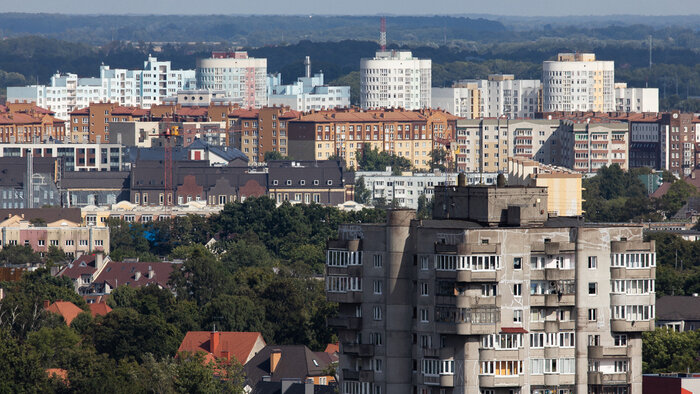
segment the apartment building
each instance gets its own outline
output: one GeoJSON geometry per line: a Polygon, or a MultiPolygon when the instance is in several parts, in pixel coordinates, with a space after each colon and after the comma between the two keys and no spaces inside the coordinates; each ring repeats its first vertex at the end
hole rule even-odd
{"type": "Polygon", "coordinates": [[[128,122],[144,120],[148,119],[150,111],[135,107],[124,107],[112,102],[95,102],[86,107],[75,110],[70,113],[70,141],[77,143],[110,143],[109,126],[111,122],[128,122]]]}
{"type": "Polygon", "coordinates": [[[472,119],[483,117],[483,113],[481,109],[481,92],[478,82],[462,82],[454,84],[452,88],[431,88],[431,106],[435,109],[441,109],[456,116],[461,118],[472,119]]]}
{"type": "Polygon", "coordinates": [[[566,167],[582,173],[595,173],[601,167],[617,164],[624,170],[629,169],[629,128],[626,123],[614,121],[607,121],[599,119],[588,119],[584,121],[563,121],[559,136],[561,157],[552,163],[566,167]]]}
{"type": "Polygon", "coordinates": [[[357,167],[356,154],[365,147],[387,152],[408,159],[415,169],[428,170],[433,149],[445,149],[454,140],[457,117],[440,110],[421,110],[409,111],[401,109],[377,110],[360,110],[354,109],[340,109],[307,113],[289,123],[289,146],[291,154],[295,159],[310,160],[323,160],[333,156],[342,157],[347,167],[357,167]]]}
{"type": "MultiPolygon", "coordinates": [[[[371,199],[375,201],[383,198],[388,205],[394,203],[401,207],[416,209],[418,208],[418,198],[423,194],[429,201],[433,198],[435,186],[456,185],[458,173],[444,173],[437,170],[429,173],[424,173],[404,172],[400,174],[393,174],[391,167],[387,167],[385,171],[356,171],[355,176],[356,181],[362,179],[365,187],[371,192],[371,199]]],[[[470,180],[476,183],[479,179],[478,174],[471,174],[470,180]]],[[[492,181],[495,185],[495,176],[493,176],[492,181]]]]}
{"type": "Polygon", "coordinates": [[[463,177],[457,186],[436,189],[433,220],[415,220],[414,210],[390,210],[385,225],[340,225],[338,240],[328,241],[326,272],[327,300],[339,303],[339,314],[327,322],[338,330],[340,345],[340,394],[373,393],[391,394],[420,393],[511,394],[642,393],[642,332],[654,330],[655,243],[643,241],[642,226],[633,224],[603,225],[584,223],[577,218],[547,217],[547,190],[537,187],[466,187],[463,177]]]}
{"type": "Polygon", "coordinates": [[[65,122],[55,117],[53,112],[36,106],[34,102],[25,103],[15,102],[9,102],[4,106],[0,106],[0,143],[31,143],[45,141],[61,141],[65,139],[66,133],[65,122]]]}
{"type": "Polygon", "coordinates": [[[661,168],[669,171],[679,177],[684,177],[689,176],[696,165],[695,148],[695,123],[696,119],[694,114],[675,111],[669,113],[665,113],[661,116],[660,129],[661,168]]]}
{"type": "Polygon", "coordinates": [[[431,60],[415,58],[410,51],[377,51],[374,58],[363,58],[360,62],[360,93],[361,107],[365,109],[388,108],[400,108],[408,110],[431,108],[431,60]]]}
{"type": "MultiPolygon", "coordinates": [[[[289,149],[289,137],[288,132],[291,121],[299,117],[300,113],[287,107],[265,107],[258,109],[237,109],[228,113],[228,128],[233,139],[228,143],[239,149],[248,157],[251,164],[264,162],[264,156],[266,152],[275,151],[284,156],[289,156],[293,153],[289,149]]],[[[294,159],[301,159],[295,155],[294,159]]]]}
{"type": "Polygon", "coordinates": [[[659,111],[659,93],[658,88],[628,88],[626,83],[615,83],[615,111],[627,112],[644,113],[650,112],[654,113],[659,111]]]}
{"type": "Polygon", "coordinates": [[[60,160],[59,166],[62,171],[120,171],[126,169],[123,147],[118,144],[108,144],[64,143],[48,142],[46,143],[30,143],[24,144],[12,143],[0,145],[0,157],[26,157],[30,155],[36,158],[56,158],[60,160]]]}
{"type": "Polygon", "coordinates": [[[51,77],[49,85],[33,85],[21,87],[8,87],[7,92],[8,101],[20,101],[35,102],[38,106],[55,112],[57,117],[64,120],[68,119],[71,112],[79,108],[88,106],[94,102],[113,102],[123,106],[139,106],[149,109],[151,105],[159,103],[162,98],[175,94],[178,90],[193,89],[195,85],[195,70],[172,70],[170,61],[158,61],[156,57],[149,56],[144,63],[144,68],[140,70],[113,69],[106,65],[101,65],[99,71],[99,77],[82,78],[73,73],[63,74],[57,73],[51,77]]]}
{"type": "Polygon", "coordinates": [[[594,53],[559,53],[556,61],[543,61],[542,89],[543,93],[543,111],[547,112],[556,111],[614,111],[615,107],[614,70],[614,61],[597,61],[594,53]]]}
{"type": "Polygon", "coordinates": [[[305,61],[306,73],[304,77],[299,77],[296,82],[288,85],[282,85],[282,75],[279,73],[268,75],[268,106],[285,106],[297,111],[324,110],[328,109],[350,107],[350,86],[329,86],[324,83],[324,76],[323,72],[315,73],[312,77],[311,72],[310,58],[307,56],[305,61]]]}
{"type": "Polygon", "coordinates": [[[551,215],[562,216],[579,216],[583,215],[582,205],[583,201],[582,194],[582,174],[567,168],[544,164],[522,157],[508,158],[508,186],[546,187],[548,196],[547,210],[551,215]]]}
{"type": "Polygon", "coordinates": [[[238,100],[243,108],[259,108],[267,105],[267,59],[261,58],[250,58],[246,52],[238,51],[234,52],[213,52],[210,58],[197,59],[196,66],[197,89],[223,90],[227,97],[238,100]]]}
{"type": "Polygon", "coordinates": [[[100,251],[108,254],[110,250],[109,235],[109,227],[100,228],[88,227],[64,219],[40,225],[33,224],[18,215],[14,215],[0,222],[0,232],[1,238],[0,249],[12,245],[20,245],[29,246],[37,253],[47,253],[51,246],[58,247],[71,257],[77,257],[95,251],[100,251]]]}

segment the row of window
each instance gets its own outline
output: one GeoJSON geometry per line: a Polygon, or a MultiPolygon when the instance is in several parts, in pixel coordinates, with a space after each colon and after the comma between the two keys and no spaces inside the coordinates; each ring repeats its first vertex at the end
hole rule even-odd
{"type": "MultiPolygon", "coordinates": [[[[306,185],[306,180],[299,180],[299,185],[303,186],[306,185]]],[[[285,183],[286,186],[291,186],[292,184],[292,180],[286,180],[285,183]]],[[[329,186],[333,185],[333,181],[331,180],[327,180],[325,184],[329,186]]],[[[277,180],[272,180],[272,184],[275,186],[279,185],[279,181],[277,180]]],[[[313,185],[317,186],[318,185],[320,184],[319,180],[313,180],[313,185]]]]}
{"type": "Polygon", "coordinates": [[[454,375],[454,360],[425,359],[421,359],[421,372],[425,375],[429,376],[448,375],[454,375]]]}
{"type": "MultiPolygon", "coordinates": [[[[89,244],[89,240],[82,239],[78,241],[78,245],[87,247],[89,244]]],[[[59,240],[49,240],[49,246],[61,246],[59,240]]],[[[75,246],[75,240],[65,240],[64,246],[75,246]]],[[[19,244],[18,240],[7,240],[5,245],[17,245],[19,244]]],[[[37,241],[37,246],[42,247],[46,246],[46,240],[41,239],[37,241]]],[[[94,246],[103,246],[104,240],[94,240],[94,246]]],[[[24,240],[24,246],[31,246],[30,240],[24,240]]]]}
{"type": "Polygon", "coordinates": [[[350,291],[362,291],[362,278],[356,277],[341,276],[337,276],[329,275],[326,279],[326,291],[331,292],[342,293],[350,291]]]}

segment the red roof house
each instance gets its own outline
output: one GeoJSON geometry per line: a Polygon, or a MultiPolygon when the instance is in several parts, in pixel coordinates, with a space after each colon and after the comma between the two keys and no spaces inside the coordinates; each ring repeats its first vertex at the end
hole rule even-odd
{"type": "Polygon", "coordinates": [[[224,359],[229,360],[233,357],[242,364],[245,364],[261,350],[267,345],[260,332],[225,332],[191,331],[186,334],[177,352],[203,352],[207,353],[206,360],[211,362],[215,359],[224,359]]]}
{"type": "Polygon", "coordinates": [[[57,301],[49,305],[49,301],[44,301],[44,309],[49,312],[55,313],[61,315],[64,319],[67,325],[71,325],[72,320],[84,311],[71,302],[67,301],[57,301]]]}
{"type": "Polygon", "coordinates": [[[113,310],[112,309],[112,308],[108,306],[105,302],[100,302],[98,303],[93,303],[89,304],[90,311],[93,317],[106,315],[113,310]]]}

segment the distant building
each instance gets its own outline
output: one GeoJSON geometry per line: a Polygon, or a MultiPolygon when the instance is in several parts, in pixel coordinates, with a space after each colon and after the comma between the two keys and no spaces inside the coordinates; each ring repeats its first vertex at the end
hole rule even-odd
{"type": "Polygon", "coordinates": [[[123,107],[114,103],[106,102],[95,102],[86,107],[77,109],[70,113],[70,140],[76,143],[107,143],[111,142],[109,124],[116,122],[127,122],[147,120],[149,115],[149,111],[135,107],[123,107]]]}
{"type": "Polygon", "coordinates": [[[290,379],[294,379],[302,382],[311,381],[316,385],[327,385],[335,382],[335,377],[328,372],[332,363],[330,356],[324,352],[313,352],[307,347],[303,345],[267,345],[245,363],[244,368],[246,379],[246,385],[252,388],[262,381],[278,382],[290,379]]]}
{"type": "Polygon", "coordinates": [[[663,296],[656,301],[657,309],[657,314],[656,327],[665,327],[677,332],[681,332],[700,329],[700,298],[696,293],[691,296],[663,296]]]}
{"type": "Polygon", "coordinates": [[[268,75],[268,106],[285,106],[297,111],[321,110],[346,107],[350,106],[350,86],[329,86],[324,83],[324,74],[321,72],[311,75],[310,60],[308,56],[306,58],[306,76],[297,78],[297,81],[289,85],[282,85],[280,73],[268,75]]]}
{"type": "Polygon", "coordinates": [[[360,93],[361,107],[365,109],[390,108],[413,110],[431,108],[431,60],[414,58],[410,51],[403,51],[391,50],[389,51],[378,51],[374,58],[363,58],[360,62],[360,93]]]}
{"type": "Polygon", "coordinates": [[[291,152],[289,144],[289,130],[290,122],[300,116],[300,112],[292,110],[288,107],[278,106],[280,107],[265,107],[258,109],[237,109],[228,113],[228,127],[231,132],[232,140],[229,144],[239,149],[247,156],[251,164],[265,163],[265,152],[278,152],[283,156],[290,156],[296,159],[304,159],[299,155],[291,152]]]}
{"type": "Polygon", "coordinates": [[[645,113],[649,112],[654,113],[659,112],[659,93],[658,88],[629,88],[626,83],[615,83],[615,110],[624,112],[645,113]]]}
{"type": "Polygon", "coordinates": [[[100,66],[99,77],[81,78],[74,74],[62,74],[58,72],[51,77],[50,85],[33,85],[22,87],[7,87],[7,101],[21,101],[34,102],[40,107],[54,111],[57,117],[64,120],[68,120],[70,112],[97,102],[111,102],[124,106],[139,106],[149,109],[151,105],[159,103],[162,98],[175,94],[178,90],[193,89],[195,85],[195,70],[172,70],[170,61],[159,61],[154,57],[149,56],[144,63],[144,68],[140,70],[112,69],[106,65],[100,66]]]}
{"type": "Polygon", "coordinates": [[[44,310],[48,312],[60,315],[64,320],[64,321],[69,327],[72,322],[80,313],[85,312],[83,310],[71,302],[67,301],[57,301],[53,303],[49,303],[49,301],[44,301],[44,310]]]}
{"type": "Polygon", "coordinates": [[[597,61],[594,53],[559,53],[556,61],[543,61],[542,87],[543,93],[543,111],[547,112],[558,111],[601,111],[605,112],[614,111],[616,107],[614,84],[614,61],[597,61]]]}
{"type": "MultiPolygon", "coordinates": [[[[166,289],[170,288],[169,281],[171,272],[176,269],[179,269],[178,263],[170,262],[132,262],[126,261],[122,262],[112,261],[108,261],[101,271],[90,285],[87,291],[91,294],[109,294],[115,289],[120,286],[126,285],[133,288],[149,286],[155,286],[162,289],[166,289]]],[[[92,229],[101,229],[98,227],[89,227],[92,229]]]]}
{"type": "Polygon", "coordinates": [[[510,119],[525,118],[533,118],[535,113],[541,109],[541,84],[539,80],[516,80],[512,74],[493,74],[488,76],[488,80],[464,80],[455,83],[452,88],[432,88],[432,98],[431,103],[433,108],[441,108],[455,115],[469,119],[496,117],[505,117],[510,119]]]}
{"type": "Polygon", "coordinates": [[[579,216],[583,215],[582,205],[583,201],[582,194],[582,174],[566,168],[542,164],[522,157],[508,158],[508,185],[516,185],[534,187],[547,187],[548,203],[547,210],[551,215],[562,216],[579,216]]]}
{"type": "Polygon", "coordinates": [[[205,354],[205,362],[214,362],[218,360],[228,361],[234,359],[244,366],[267,345],[260,332],[219,332],[214,330],[210,331],[191,331],[187,332],[178,350],[178,355],[185,352],[196,353],[200,352],[205,354]]]}
{"type": "Polygon", "coordinates": [[[65,121],[54,117],[54,113],[48,110],[38,107],[32,102],[27,103],[9,102],[4,106],[0,106],[0,143],[37,143],[53,141],[63,141],[66,137],[66,130],[65,121]]]}
{"type": "Polygon", "coordinates": [[[261,58],[249,58],[247,52],[213,52],[211,57],[197,59],[196,68],[197,88],[211,90],[224,91],[226,96],[236,101],[240,99],[240,105],[244,108],[259,108],[267,105],[267,59],[261,58]]]}

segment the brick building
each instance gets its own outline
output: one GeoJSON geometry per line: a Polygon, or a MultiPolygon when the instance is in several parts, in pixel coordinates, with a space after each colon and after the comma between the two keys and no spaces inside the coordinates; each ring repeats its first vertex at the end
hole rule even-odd
{"type": "Polygon", "coordinates": [[[54,113],[36,106],[34,103],[8,103],[4,106],[0,106],[0,143],[29,143],[50,141],[54,140],[63,141],[66,135],[65,122],[54,117],[54,113]]]}
{"type": "Polygon", "coordinates": [[[130,122],[148,119],[149,111],[135,107],[124,107],[114,103],[92,103],[87,107],[75,110],[70,113],[70,137],[73,142],[105,143],[110,142],[109,135],[109,126],[110,122],[130,122]]]}
{"type": "Polygon", "coordinates": [[[233,145],[242,151],[249,159],[251,163],[263,163],[265,152],[275,151],[284,156],[291,156],[297,160],[296,153],[289,150],[289,142],[288,130],[290,122],[300,117],[300,112],[291,110],[287,107],[279,107],[265,107],[258,109],[238,109],[228,113],[228,124],[233,140],[233,145]]]}

